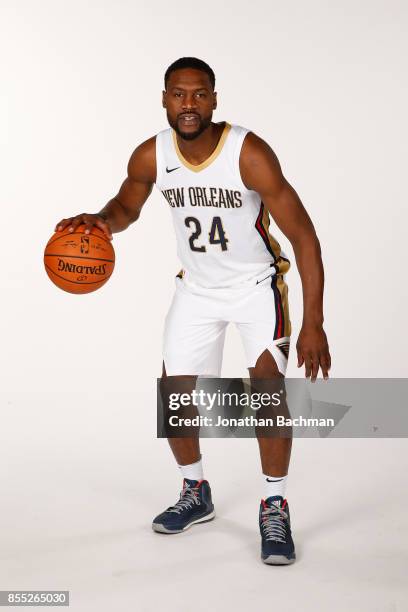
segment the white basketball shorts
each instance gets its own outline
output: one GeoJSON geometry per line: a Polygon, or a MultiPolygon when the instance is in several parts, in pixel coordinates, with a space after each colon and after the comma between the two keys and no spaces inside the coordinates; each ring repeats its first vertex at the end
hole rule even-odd
{"type": "Polygon", "coordinates": [[[220,377],[226,328],[229,323],[235,323],[241,336],[248,368],[254,367],[259,356],[267,349],[271,352],[281,373],[286,374],[291,330],[288,303],[288,290],[283,275],[268,274],[268,270],[262,275],[235,287],[210,289],[187,283],[185,279],[176,276],[176,290],[170,308],[166,317],[163,342],[163,358],[167,376],[190,375],[220,377]]]}

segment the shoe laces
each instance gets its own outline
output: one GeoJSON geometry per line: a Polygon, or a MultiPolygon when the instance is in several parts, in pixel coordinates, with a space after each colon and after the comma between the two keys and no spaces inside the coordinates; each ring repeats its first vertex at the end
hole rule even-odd
{"type": "Polygon", "coordinates": [[[261,523],[263,531],[267,540],[272,540],[277,542],[286,543],[286,521],[289,515],[277,505],[273,504],[270,507],[266,506],[261,514],[261,523]]]}
{"type": "Polygon", "coordinates": [[[191,488],[187,486],[183,488],[183,489],[180,495],[180,499],[175,505],[168,508],[166,512],[175,513],[179,514],[183,511],[191,508],[195,505],[200,505],[201,501],[199,497],[198,492],[199,491],[197,487],[191,488]]]}

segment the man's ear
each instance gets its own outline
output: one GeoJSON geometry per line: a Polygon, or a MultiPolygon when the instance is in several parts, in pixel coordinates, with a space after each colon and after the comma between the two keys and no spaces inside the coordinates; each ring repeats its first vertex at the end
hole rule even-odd
{"type": "Polygon", "coordinates": [[[163,90],[162,93],[162,104],[163,108],[166,108],[166,91],[163,90]]]}
{"type": "Polygon", "coordinates": [[[215,110],[217,107],[217,92],[213,92],[214,101],[213,102],[213,109],[215,110]]]}

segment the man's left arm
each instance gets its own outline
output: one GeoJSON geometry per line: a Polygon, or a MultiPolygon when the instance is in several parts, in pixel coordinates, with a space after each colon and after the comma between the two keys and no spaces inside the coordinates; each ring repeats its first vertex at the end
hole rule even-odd
{"type": "Polygon", "coordinates": [[[301,279],[303,292],[303,324],[297,342],[298,368],[305,364],[305,376],[315,382],[320,366],[324,378],[328,379],[328,372],[331,366],[331,359],[327,339],[323,327],[323,306],[324,272],[319,241],[312,222],[297,193],[284,177],[277,157],[267,143],[250,131],[246,136],[241,150],[240,163],[241,177],[247,188],[258,192],[265,206],[271,214],[277,225],[290,241],[294,251],[297,265],[301,279]]]}

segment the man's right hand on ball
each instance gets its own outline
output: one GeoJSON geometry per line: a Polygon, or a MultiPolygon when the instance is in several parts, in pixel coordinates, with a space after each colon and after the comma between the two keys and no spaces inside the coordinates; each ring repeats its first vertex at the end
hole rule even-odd
{"type": "Polygon", "coordinates": [[[99,214],[91,214],[83,213],[72,217],[63,219],[55,226],[55,231],[62,231],[68,227],[68,232],[74,232],[79,225],[84,225],[84,233],[88,234],[91,233],[93,226],[97,227],[105,233],[110,241],[113,237],[109,223],[99,214]]]}

